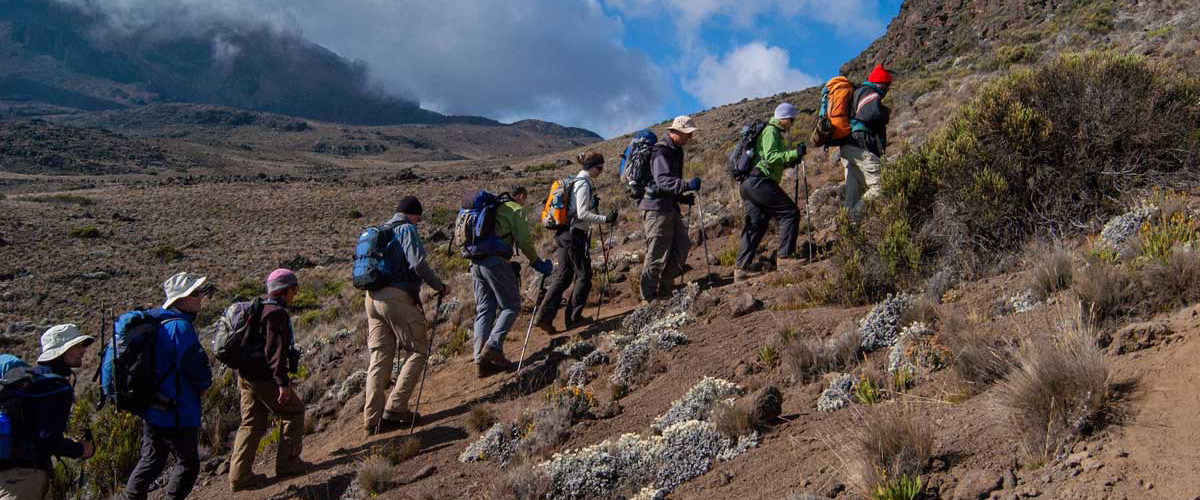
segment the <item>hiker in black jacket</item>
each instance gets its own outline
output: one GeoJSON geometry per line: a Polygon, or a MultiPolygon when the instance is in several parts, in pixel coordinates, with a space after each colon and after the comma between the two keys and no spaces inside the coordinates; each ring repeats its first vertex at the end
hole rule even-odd
{"type": "Polygon", "coordinates": [[[654,196],[641,199],[638,206],[642,210],[647,243],[647,251],[640,284],[640,291],[644,302],[670,297],[675,279],[682,276],[691,243],[679,209],[680,202],[691,205],[693,197],[687,193],[698,191],[702,185],[698,176],[688,181],[683,181],[684,147],[697,129],[689,116],[680,116],[675,118],[666,136],[655,145],[651,163],[651,180],[654,196]]]}
{"type": "Polygon", "coordinates": [[[0,473],[0,498],[18,500],[41,500],[47,495],[52,467],[51,457],[87,459],[93,456],[94,446],[91,441],[77,442],[64,436],[74,401],[73,370],[80,367],[87,348],[96,338],[82,334],[74,324],[61,324],[50,328],[41,337],[42,352],[32,370],[35,380],[31,392],[38,396],[27,399],[29,413],[25,415],[32,427],[30,436],[14,436],[10,441],[15,463],[0,473]]]}
{"type": "Polygon", "coordinates": [[[840,157],[846,172],[844,200],[845,207],[856,217],[861,214],[863,203],[878,196],[880,190],[881,158],[885,154],[887,143],[887,126],[890,119],[890,109],[881,102],[890,87],[892,76],[882,65],[877,65],[863,84],[855,91],[852,99],[851,136],[840,142],[840,157]]]}

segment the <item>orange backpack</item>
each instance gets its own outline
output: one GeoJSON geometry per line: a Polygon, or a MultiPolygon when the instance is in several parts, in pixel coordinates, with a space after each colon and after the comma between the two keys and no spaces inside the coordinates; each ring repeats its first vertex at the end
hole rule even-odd
{"type": "Polygon", "coordinates": [[[541,215],[542,226],[548,229],[559,229],[566,228],[570,224],[569,215],[569,206],[571,202],[573,184],[578,178],[573,177],[557,180],[552,184],[541,215]]]}
{"type": "Polygon", "coordinates": [[[832,141],[848,137],[851,133],[851,102],[854,91],[854,85],[845,76],[837,76],[827,82],[822,91],[822,100],[815,129],[812,136],[812,140],[815,146],[823,146],[832,141]]]}

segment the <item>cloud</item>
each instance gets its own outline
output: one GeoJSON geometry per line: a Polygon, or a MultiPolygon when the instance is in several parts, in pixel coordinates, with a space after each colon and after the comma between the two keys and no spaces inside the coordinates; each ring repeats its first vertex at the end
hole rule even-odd
{"type": "MultiPolygon", "coordinates": [[[[625,29],[618,18],[606,14],[596,1],[531,0],[516,2],[493,0],[258,0],[250,2],[227,0],[57,0],[86,8],[108,19],[109,34],[151,33],[166,38],[178,33],[205,33],[214,27],[248,23],[301,35],[347,58],[366,62],[372,81],[390,93],[417,99],[424,106],[444,113],[478,115],[507,120],[532,117],[586,127],[608,136],[623,133],[660,118],[669,82],[668,74],[643,54],[625,47],[620,40],[625,29]]],[[[214,39],[214,45],[236,58],[237,49],[214,39]]]]}
{"type": "Polygon", "coordinates": [[[881,0],[747,0],[733,2],[725,0],[608,0],[606,5],[628,16],[639,17],[649,17],[658,15],[665,11],[671,13],[681,44],[685,48],[696,43],[707,23],[720,22],[737,30],[752,31],[756,23],[762,16],[779,15],[791,18],[802,16],[833,27],[836,34],[841,37],[863,37],[874,39],[884,32],[887,19],[883,19],[881,0]]]}
{"type": "Polygon", "coordinates": [[[709,55],[701,61],[695,76],[684,83],[685,90],[694,95],[704,106],[715,106],[732,102],[745,98],[763,97],[786,91],[792,91],[817,85],[818,79],[791,67],[788,52],[782,48],[769,46],[760,41],[735,48],[719,59],[709,55]]]}

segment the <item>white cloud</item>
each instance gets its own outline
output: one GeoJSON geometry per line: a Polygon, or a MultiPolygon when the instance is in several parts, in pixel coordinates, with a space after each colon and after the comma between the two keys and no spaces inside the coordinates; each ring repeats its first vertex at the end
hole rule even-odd
{"type": "Polygon", "coordinates": [[[621,41],[625,27],[617,17],[608,15],[595,0],[529,0],[523,1],[479,0],[242,0],[57,0],[86,8],[108,18],[113,33],[153,33],[164,38],[183,33],[205,33],[207,29],[232,23],[252,23],[299,34],[347,58],[364,61],[374,82],[392,93],[420,100],[423,106],[445,113],[479,115],[500,119],[533,117],[589,128],[607,136],[626,132],[660,118],[669,82],[667,73],[643,54],[625,47],[621,41]]]}
{"type": "Polygon", "coordinates": [[[769,46],[761,42],[755,42],[734,49],[719,59],[710,55],[703,58],[695,76],[684,83],[685,90],[694,95],[704,106],[715,106],[732,102],[745,98],[763,97],[786,91],[792,91],[809,87],[819,83],[819,79],[791,67],[788,52],[782,48],[769,46]]]}

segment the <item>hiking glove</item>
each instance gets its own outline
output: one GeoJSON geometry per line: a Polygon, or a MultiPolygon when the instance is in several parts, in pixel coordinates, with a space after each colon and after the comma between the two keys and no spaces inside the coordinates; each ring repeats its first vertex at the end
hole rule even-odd
{"type": "Polygon", "coordinates": [[[606,217],[606,222],[610,224],[616,223],[618,218],[618,211],[614,208],[606,217]]]}
{"type": "Polygon", "coordinates": [[[535,270],[544,275],[547,276],[551,274],[553,270],[553,264],[548,260],[540,259],[531,263],[531,267],[535,270]]]}
{"type": "Polygon", "coordinates": [[[687,191],[699,191],[701,187],[701,179],[698,177],[694,177],[687,185],[687,191]]]}
{"type": "Polygon", "coordinates": [[[688,205],[695,205],[695,195],[691,193],[684,195],[680,196],[677,200],[679,204],[688,205]]]}
{"type": "Polygon", "coordinates": [[[796,145],[795,150],[799,159],[803,159],[807,151],[806,144],[802,141],[796,145]]]}

